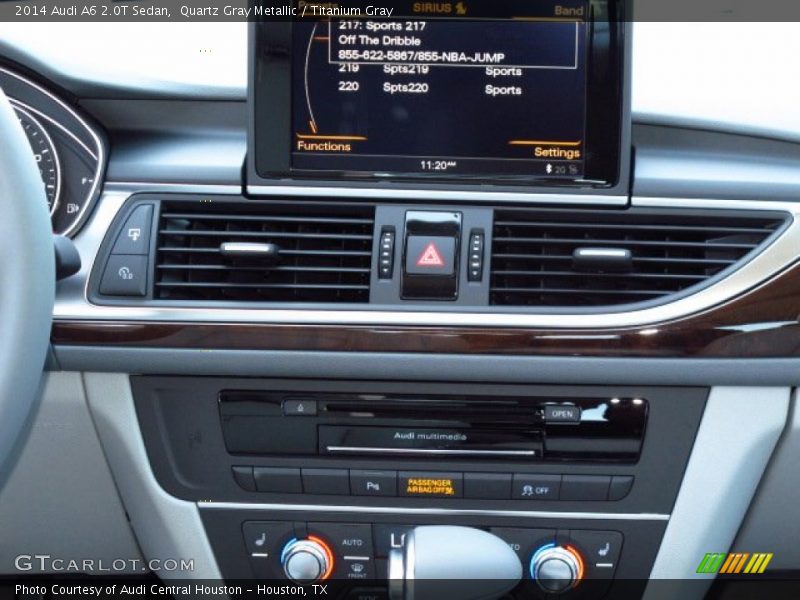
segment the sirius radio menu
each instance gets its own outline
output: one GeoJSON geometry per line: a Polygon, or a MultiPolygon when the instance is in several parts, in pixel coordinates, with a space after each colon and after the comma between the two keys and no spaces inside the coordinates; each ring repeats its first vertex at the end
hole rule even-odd
{"type": "Polygon", "coordinates": [[[498,175],[578,179],[583,175],[586,108],[586,38],[585,5],[537,3],[535,16],[517,8],[527,3],[511,3],[502,18],[470,17],[471,3],[447,4],[451,12],[444,16],[438,12],[444,4],[415,2],[389,19],[376,19],[356,14],[343,7],[326,19],[295,23],[293,31],[293,115],[292,164],[294,169],[474,176],[498,175]]]}

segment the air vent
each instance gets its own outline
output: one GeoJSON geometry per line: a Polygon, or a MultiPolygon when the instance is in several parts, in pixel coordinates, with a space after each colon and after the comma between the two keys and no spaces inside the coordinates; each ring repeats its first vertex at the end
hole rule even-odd
{"type": "Polygon", "coordinates": [[[496,211],[494,223],[491,270],[491,304],[513,306],[568,307],[593,307],[663,301],[670,296],[691,291],[734,269],[762,246],[772,234],[785,223],[783,214],[687,214],[641,210],[622,213],[590,212],[561,213],[541,211],[496,211]],[[595,256],[595,261],[585,261],[586,256],[595,256]]]}
{"type": "Polygon", "coordinates": [[[160,215],[155,283],[155,298],[165,300],[317,303],[365,303],[369,301],[374,212],[372,207],[327,207],[316,205],[279,205],[255,204],[204,206],[165,202],[160,215]]]}

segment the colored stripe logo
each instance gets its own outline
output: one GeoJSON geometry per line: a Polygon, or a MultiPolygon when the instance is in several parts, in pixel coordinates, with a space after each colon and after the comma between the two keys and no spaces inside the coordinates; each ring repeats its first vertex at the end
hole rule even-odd
{"type": "Polygon", "coordinates": [[[773,556],[773,553],[707,553],[702,560],[697,568],[696,573],[707,574],[762,574],[766,569],[773,556]]]}

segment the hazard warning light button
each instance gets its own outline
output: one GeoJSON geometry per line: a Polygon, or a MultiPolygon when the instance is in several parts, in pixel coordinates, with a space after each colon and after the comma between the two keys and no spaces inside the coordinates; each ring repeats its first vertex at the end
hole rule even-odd
{"type": "Polygon", "coordinates": [[[438,236],[420,236],[410,235],[407,242],[405,272],[412,275],[442,276],[451,277],[455,274],[456,239],[452,237],[438,236]]]}

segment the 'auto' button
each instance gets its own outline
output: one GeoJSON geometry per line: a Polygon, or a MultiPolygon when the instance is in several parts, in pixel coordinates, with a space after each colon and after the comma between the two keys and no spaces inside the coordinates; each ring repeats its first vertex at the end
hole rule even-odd
{"type": "Polygon", "coordinates": [[[100,289],[101,294],[114,296],[143,297],[146,293],[146,274],[148,258],[142,255],[112,255],[108,260],[101,282],[100,289]]]}

